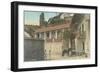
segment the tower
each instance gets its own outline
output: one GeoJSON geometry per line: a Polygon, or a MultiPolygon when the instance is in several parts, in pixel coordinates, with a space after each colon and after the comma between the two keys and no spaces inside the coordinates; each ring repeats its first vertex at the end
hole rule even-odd
{"type": "Polygon", "coordinates": [[[44,20],[44,14],[43,11],[40,15],[40,26],[43,26],[45,21],[44,20]]]}

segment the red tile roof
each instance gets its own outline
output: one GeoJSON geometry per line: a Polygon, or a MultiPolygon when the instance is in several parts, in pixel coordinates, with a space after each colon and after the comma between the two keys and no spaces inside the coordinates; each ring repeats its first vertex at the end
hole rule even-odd
{"type": "Polygon", "coordinates": [[[70,26],[70,24],[62,24],[60,25],[50,26],[46,27],[42,27],[38,29],[35,30],[35,32],[44,32],[56,30],[67,28],[71,27],[70,26]]]}

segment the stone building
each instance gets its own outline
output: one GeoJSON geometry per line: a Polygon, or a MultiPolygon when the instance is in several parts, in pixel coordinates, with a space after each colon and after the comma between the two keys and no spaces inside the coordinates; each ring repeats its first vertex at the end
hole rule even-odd
{"type": "Polygon", "coordinates": [[[87,54],[88,54],[89,57],[90,51],[89,53],[90,49],[90,15],[89,14],[85,14],[83,19],[79,24],[78,28],[77,29],[77,33],[78,33],[76,37],[75,38],[75,50],[77,51],[81,51],[87,54]]]}
{"type": "Polygon", "coordinates": [[[77,55],[86,54],[84,55],[89,56],[90,52],[89,53],[90,47],[90,15],[88,14],[74,14],[71,25],[71,31],[73,38],[71,38],[71,48],[73,48],[77,55]]]}
{"type": "Polygon", "coordinates": [[[31,33],[27,33],[25,30],[24,32],[24,61],[37,61],[44,60],[45,59],[44,54],[44,40],[40,39],[33,39],[33,37],[29,34],[31,33]]]}
{"type": "MultiPolygon", "coordinates": [[[[63,42],[64,38],[63,40],[63,34],[65,30],[70,28],[70,27],[72,16],[66,16],[66,17],[64,16],[68,14],[66,14],[60,13],[59,15],[52,18],[51,20],[51,17],[48,21],[48,23],[49,21],[48,26],[43,26],[45,27],[42,26],[38,29],[35,30],[35,39],[41,39],[45,40],[45,46],[44,44],[45,48],[44,46],[46,56],[48,56],[45,58],[50,59],[57,59],[62,57],[62,52],[63,50],[62,45],[63,47],[63,42]],[[59,23],[61,24],[58,23],[58,19],[59,21],[63,21],[59,23]]],[[[40,17],[41,19],[41,14],[40,17]]]]}
{"type": "MultiPolygon", "coordinates": [[[[90,52],[89,54],[90,46],[90,15],[88,14],[79,14],[63,13],[58,13],[60,14],[56,16],[49,19],[48,22],[44,21],[45,20],[44,17],[44,13],[41,13],[40,18],[40,26],[37,26],[39,27],[33,30],[35,31],[31,33],[34,34],[33,38],[36,39],[44,40],[44,47],[45,59],[60,59],[62,58],[62,54],[64,50],[66,51],[70,50],[72,56],[74,51],[75,55],[81,56],[81,54],[86,53],[87,53],[89,57],[90,52]]],[[[66,53],[68,53],[67,51],[66,53]]]]}

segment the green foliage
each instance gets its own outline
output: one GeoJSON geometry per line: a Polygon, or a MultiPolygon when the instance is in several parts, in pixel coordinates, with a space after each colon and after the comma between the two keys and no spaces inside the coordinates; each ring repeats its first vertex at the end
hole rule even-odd
{"type": "Polygon", "coordinates": [[[63,39],[66,40],[70,39],[71,37],[71,31],[67,29],[66,29],[63,34],[63,39]]]}
{"type": "Polygon", "coordinates": [[[74,14],[73,18],[72,19],[72,24],[78,23],[77,24],[81,23],[84,18],[84,14],[74,14]]]}
{"type": "Polygon", "coordinates": [[[60,24],[62,24],[66,21],[63,19],[52,19],[49,24],[57,24],[55,25],[60,24]]]}

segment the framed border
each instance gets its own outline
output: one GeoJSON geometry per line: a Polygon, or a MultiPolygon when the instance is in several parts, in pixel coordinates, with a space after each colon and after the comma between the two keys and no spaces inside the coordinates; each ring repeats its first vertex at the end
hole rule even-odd
{"type": "Polygon", "coordinates": [[[97,40],[97,6],[90,6],[76,5],[70,5],[66,4],[68,5],[62,4],[57,4],[43,3],[28,2],[23,2],[13,1],[15,2],[11,2],[11,71],[16,71],[14,72],[19,71],[26,71],[39,70],[43,70],[58,69],[70,68],[74,68],[89,67],[96,67],[97,65],[97,59],[98,61],[97,57],[97,53],[98,55],[97,50],[97,43],[98,45],[97,40]],[[33,6],[31,5],[38,6],[44,6],[57,7],[61,7],[65,8],[63,7],[73,8],[77,8],[90,9],[94,9],[95,11],[95,64],[80,65],[65,66],[58,66],[46,67],[32,68],[23,68],[19,69],[18,66],[18,6],[21,5],[29,5],[33,6]]]}

